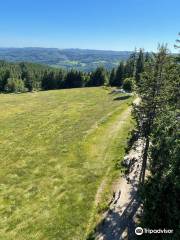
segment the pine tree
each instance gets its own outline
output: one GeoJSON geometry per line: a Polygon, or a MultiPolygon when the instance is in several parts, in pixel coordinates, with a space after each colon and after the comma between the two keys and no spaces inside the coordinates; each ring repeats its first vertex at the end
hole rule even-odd
{"type": "Polygon", "coordinates": [[[105,69],[103,68],[105,67],[98,67],[95,71],[91,73],[90,80],[88,84],[90,86],[100,86],[104,85],[107,81],[107,73],[105,69]]]}
{"type": "Polygon", "coordinates": [[[115,86],[115,82],[116,72],[114,68],[111,70],[109,81],[109,85],[111,86],[115,86]]]}
{"type": "Polygon", "coordinates": [[[134,115],[136,119],[138,128],[141,135],[144,139],[145,144],[144,145],[143,157],[143,161],[140,178],[140,182],[143,184],[144,183],[146,167],[147,165],[147,160],[150,141],[150,135],[153,128],[154,119],[157,115],[163,106],[165,100],[162,93],[164,89],[166,81],[166,67],[169,61],[167,54],[167,49],[163,46],[159,48],[159,52],[154,55],[153,63],[148,63],[145,68],[145,72],[141,76],[138,86],[138,93],[141,99],[140,104],[134,107],[134,115]]]}
{"type": "Polygon", "coordinates": [[[42,80],[42,89],[45,90],[49,90],[49,80],[48,73],[47,69],[44,73],[42,80]]]}
{"type": "Polygon", "coordinates": [[[124,77],[126,78],[133,77],[133,78],[135,77],[136,69],[136,54],[137,56],[136,49],[130,56],[128,60],[126,62],[124,69],[124,77]]]}
{"type": "MultiPolygon", "coordinates": [[[[180,125],[179,117],[180,105],[180,94],[180,66],[172,60],[164,66],[163,65],[164,71],[163,72],[165,84],[164,85],[163,91],[159,92],[159,100],[163,101],[163,105],[157,112],[153,125],[150,138],[151,146],[149,150],[149,165],[150,175],[145,184],[142,193],[142,197],[144,209],[143,218],[143,224],[151,228],[158,228],[175,229],[171,239],[178,240],[180,237],[180,231],[178,227],[180,224],[179,214],[180,215],[179,201],[180,185],[180,163],[179,159],[180,147],[180,131],[179,133],[180,125]]],[[[161,236],[154,236],[154,239],[169,239],[169,237],[159,235],[161,236]]]]}
{"type": "Polygon", "coordinates": [[[4,68],[3,66],[2,69],[0,71],[0,92],[5,90],[5,87],[9,78],[10,78],[10,71],[9,70],[4,68]]]}
{"type": "Polygon", "coordinates": [[[116,86],[121,87],[123,83],[124,75],[124,63],[122,62],[121,61],[116,71],[116,74],[114,82],[114,86],[116,86]]]}
{"type": "Polygon", "coordinates": [[[21,79],[23,79],[25,87],[29,90],[27,91],[32,91],[33,89],[33,75],[32,71],[30,71],[25,63],[20,63],[21,73],[21,79]]]}
{"type": "Polygon", "coordinates": [[[33,78],[30,72],[28,70],[25,74],[24,79],[25,86],[28,90],[29,91],[31,92],[33,89],[33,78]]]}
{"type": "Polygon", "coordinates": [[[140,50],[137,57],[136,65],[136,69],[135,78],[138,85],[140,79],[140,75],[144,70],[144,54],[142,49],[140,49],[140,50]]]}
{"type": "Polygon", "coordinates": [[[65,76],[65,70],[64,72],[61,68],[58,72],[57,71],[55,76],[57,84],[57,89],[59,89],[64,88],[65,76]]]}

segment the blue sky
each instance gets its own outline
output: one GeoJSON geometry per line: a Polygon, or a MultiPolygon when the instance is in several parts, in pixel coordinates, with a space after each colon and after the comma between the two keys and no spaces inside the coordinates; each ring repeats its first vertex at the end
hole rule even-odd
{"type": "Polygon", "coordinates": [[[136,47],[138,48],[142,47],[146,50],[156,50],[158,43],[168,43],[169,48],[174,52],[173,45],[180,29],[180,0],[3,0],[0,5],[1,12],[0,17],[0,47],[25,47],[29,46],[42,47],[75,48],[95,49],[116,50],[132,50],[136,47]]]}

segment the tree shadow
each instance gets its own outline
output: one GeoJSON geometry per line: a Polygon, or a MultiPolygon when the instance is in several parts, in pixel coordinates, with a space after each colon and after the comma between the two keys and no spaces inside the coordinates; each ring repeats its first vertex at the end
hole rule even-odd
{"type": "Polygon", "coordinates": [[[131,97],[130,95],[125,95],[127,96],[119,96],[113,99],[114,101],[123,100],[127,99],[131,97]]]}
{"type": "MultiPolygon", "coordinates": [[[[136,167],[134,176],[129,183],[130,184],[131,184],[130,196],[130,200],[122,206],[118,208],[118,207],[111,209],[108,210],[104,217],[99,224],[95,227],[94,232],[94,238],[89,238],[89,240],[92,239],[96,239],[97,236],[103,236],[103,240],[118,240],[125,239],[132,240],[136,239],[135,231],[136,225],[135,218],[139,214],[137,214],[139,210],[141,205],[141,201],[138,195],[139,178],[137,178],[141,171],[141,167],[138,167],[138,170],[136,167]],[[129,237],[125,238],[124,239],[123,234],[125,230],[128,236],[129,237]]],[[[125,176],[128,178],[128,175],[125,176]]]]}
{"type": "Polygon", "coordinates": [[[122,90],[120,89],[115,89],[110,92],[108,93],[111,94],[117,94],[121,93],[122,95],[122,90]]]}
{"type": "Polygon", "coordinates": [[[122,235],[125,230],[128,232],[128,239],[135,239],[135,222],[133,218],[135,215],[137,211],[140,206],[140,201],[137,197],[137,195],[135,195],[131,200],[128,205],[126,204],[122,207],[126,207],[121,216],[119,212],[115,212],[115,211],[110,209],[107,213],[106,217],[97,225],[95,230],[96,234],[97,237],[97,235],[101,235],[105,238],[102,239],[109,240],[120,240],[122,235]]]}
{"type": "Polygon", "coordinates": [[[136,146],[137,150],[136,153],[138,153],[138,161],[134,161],[132,157],[131,159],[132,163],[130,165],[127,173],[123,177],[126,181],[127,184],[130,184],[130,188],[128,191],[129,197],[126,203],[121,204],[121,198],[119,198],[119,205],[116,205],[113,201],[109,210],[104,214],[103,218],[96,226],[93,231],[87,239],[90,240],[99,239],[108,240],[121,240],[125,239],[132,240],[136,239],[135,230],[137,223],[137,219],[142,213],[142,209],[141,200],[139,196],[139,192],[138,190],[141,184],[139,177],[142,171],[142,152],[138,147],[141,142],[136,146]]]}

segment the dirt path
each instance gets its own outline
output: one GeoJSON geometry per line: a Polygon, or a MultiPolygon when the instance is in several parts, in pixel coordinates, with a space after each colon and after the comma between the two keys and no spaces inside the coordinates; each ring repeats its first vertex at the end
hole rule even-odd
{"type": "MultiPolygon", "coordinates": [[[[106,133],[104,133],[104,137],[108,143],[109,146],[107,147],[105,152],[104,153],[104,159],[108,158],[109,156],[109,149],[111,146],[111,141],[116,138],[116,137],[119,132],[119,131],[127,119],[131,112],[131,108],[128,108],[120,114],[116,120],[116,122],[109,128],[108,129],[106,133]]],[[[104,177],[104,179],[101,184],[97,192],[95,199],[97,205],[101,197],[101,193],[102,193],[106,184],[106,176],[107,175],[109,170],[107,170],[106,174],[104,177]]]]}
{"type": "MultiPolygon", "coordinates": [[[[126,162],[131,159],[131,166],[128,173],[124,176],[119,178],[114,188],[113,200],[109,208],[109,211],[105,213],[102,221],[97,228],[96,236],[96,240],[129,240],[134,239],[134,232],[136,219],[138,215],[141,211],[142,207],[139,202],[137,193],[140,171],[142,163],[142,149],[143,143],[140,138],[134,145],[130,152],[125,156],[126,162]]],[[[134,102],[134,104],[138,104],[140,100],[138,97],[134,102]]]]}
{"type": "MultiPolygon", "coordinates": [[[[126,123],[131,113],[131,107],[126,106],[128,107],[127,108],[115,117],[115,119],[109,124],[109,121],[107,122],[108,126],[107,125],[104,129],[104,126],[102,126],[103,130],[101,130],[101,126],[99,127],[95,125],[88,133],[87,139],[91,142],[89,149],[88,154],[92,159],[96,159],[96,161],[100,162],[104,161],[107,162],[112,158],[111,155],[112,154],[110,150],[112,146],[113,141],[117,136],[126,123]],[[98,130],[99,131],[101,132],[97,134],[98,130]]],[[[95,210],[99,202],[101,202],[102,194],[107,183],[107,176],[109,172],[109,164],[107,164],[106,172],[105,172],[102,180],[97,191],[94,201],[94,208],[95,210]]],[[[92,216],[90,216],[88,225],[87,230],[88,233],[89,231],[89,226],[90,228],[93,224],[94,218],[94,213],[92,210],[92,216]]],[[[112,114],[109,114],[110,117],[113,116],[113,111],[112,114]]],[[[112,167],[111,165],[110,168],[112,167]]]]}
{"type": "Polygon", "coordinates": [[[97,240],[109,240],[134,239],[134,232],[136,217],[141,209],[140,202],[138,201],[137,190],[139,177],[141,166],[142,142],[140,139],[135,144],[134,148],[129,153],[125,158],[128,159],[139,159],[131,166],[129,174],[125,176],[120,178],[115,187],[115,194],[114,200],[110,206],[110,210],[106,213],[102,222],[97,229],[97,240]]]}

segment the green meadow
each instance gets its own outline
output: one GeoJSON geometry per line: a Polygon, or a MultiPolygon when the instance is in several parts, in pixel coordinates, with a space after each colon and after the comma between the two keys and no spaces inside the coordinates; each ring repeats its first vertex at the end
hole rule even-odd
{"type": "Polygon", "coordinates": [[[0,94],[0,217],[0,240],[84,240],[96,223],[98,213],[104,205],[105,200],[110,192],[110,186],[119,173],[115,166],[123,157],[125,147],[129,131],[133,125],[130,115],[130,106],[132,102],[132,97],[127,98],[120,94],[110,94],[110,90],[103,88],[87,88],[83,89],[72,89],[19,94],[0,94]],[[115,100],[118,96],[123,98],[115,100]]]}

